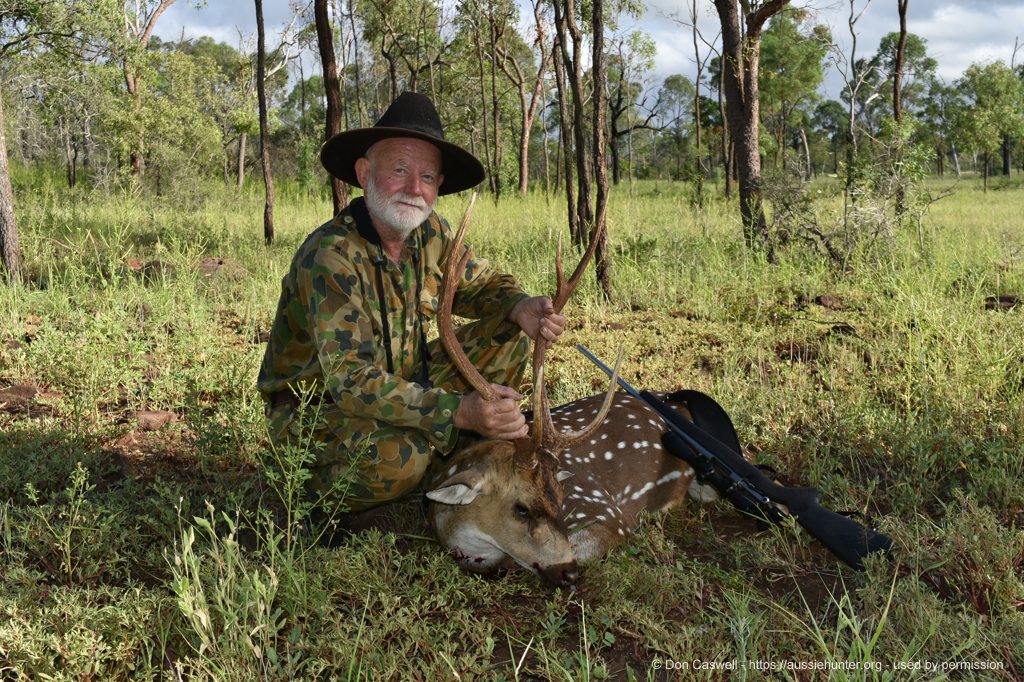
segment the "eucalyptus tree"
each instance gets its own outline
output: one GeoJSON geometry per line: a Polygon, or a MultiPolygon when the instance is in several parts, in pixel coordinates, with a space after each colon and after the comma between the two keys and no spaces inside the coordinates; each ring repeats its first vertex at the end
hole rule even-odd
{"type": "Polygon", "coordinates": [[[1000,152],[1005,136],[1017,137],[1024,134],[1024,83],[1005,62],[1000,60],[984,64],[971,64],[956,84],[966,101],[958,118],[957,126],[968,147],[983,155],[984,188],[987,192],[991,154],[1000,152]]]}
{"type": "MultiPolygon", "coordinates": [[[[774,143],[774,165],[785,167],[786,161],[785,151],[794,132],[798,132],[807,156],[806,130],[800,124],[812,111],[819,98],[817,91],[824,78],[826,56],[833,39],[827,26],[813,23],[812,16],[807,11],[788,8],[772,17],[764,33],[761,45],[761,73],[760,77],[761,119],[771,132],[774,143]]],[[[806,168],[808,175],[812,169],[806,168]]]]}
{"type": "Polygon", "coordinates": [[[514,28],[503,32],[503,39],[492,44],[496,60],[501,69],[515,87],[519,96],[520,111],[519,130],[519,181],[518,190],[521,196],[527,195],[529,181],[529,153],[531,132],[545,93],[545,75],[550,68],[553,52],[550,36],[550,19],[544,0],[530,0],[534,21],[534,36],[531,52],[525,45],[514,28]]]}
{"type": "Polygon", "coordinates": [[[774,240],[769,233],[763,207],[760,149],[760,94],[759,89],[761,40],[766,21],[785,8],[790,0],[764,0],[760,1],[714,0],[722,30],[723,84],[727,105],[728,126],[735,144],[739,186],[740,210],[744,237],[748,247],[761,247],[769,261],[775,261],[774,240]]]}
{"type": "Polygon", "coordinates": [[[435,101],[439,100],[438,74],[450,44],[442,37],[446,27],[441,5],[435,0],[359,0],[354,9],[362,26],[364,38],[381,57],[386,70],[387,102],[393,101],[403,90],[426,92],[435,101]]]}
{"type": "MultiPolygon", "coordinates": [[[[328,0],[313,0],[317,44],[322,67],[322,82],[326,103],[324,141],[341,131],[341,119],[342,113],[340,84],[334,47],[334,35],[328,13],[328,0]]],[[[339,213],[348,202],[348,186],[336,177],[331,176],[332,198],[334,214],[339,213]]]]}
{"type": "MultiPolygon", "coordinates": [[[[661,128],[664,133],[661,137],[670,140],[670,156],[674,161],[672,174],[675,179],[682,177],[688,131],[697,127],[694,123],[694,110],[696,88],[690,79],[680,74],[674,74],[664,79],[659,98],[662,103],[661,112],[661,128]]],[[[699,146],[696,153],[700,154],[699,146]]]]}
{"type": "Polygon", "coordinates": [[[632,135],[637,130],[655,130],[661,106],[660,92],[651,103],[651,94],[643,81],[653,68],[656,49],[653,39],[639,31],[631,31],[628,35],[615,38],[612,42],[613,48],[607,58],[608,65],[609,148],[611,153],[612,183],[618,185],[621,179],[621,157],[620,140],[632,135]]]}
{"type": "Polygon", "coordinates": [[[847,141],[849,124],[846,114],[846,109],[842,103],[836,100],[826,100],[817,105],[812,116],[812,122],[815,132],[825,138],[828,144],[828,150],[831,154],[832,160],[832,173],[839,173],[838,157],[847,141]]]}
{"type": "MultiPolygon", "coordinates": [[[[177,0],[125,0],[122,4],[123,31],[120,36],[115,33],[110,34],[112,52],[121,64],[127,93],[139,120],[142,106],[139,88],[147,66],[147,49],[158,19],[177,0]]],[[[141,125],[136,130],[137,136],[132,142],[129,152],[131,172],[135,178],[137,188],[141,188],[144,169],[144,143],[145,129],[141,125]]]]}

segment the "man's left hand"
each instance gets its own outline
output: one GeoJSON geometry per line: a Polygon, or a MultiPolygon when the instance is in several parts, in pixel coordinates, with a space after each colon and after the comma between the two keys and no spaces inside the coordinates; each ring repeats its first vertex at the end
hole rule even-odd
{"type": "Polygon", "coordinates": [[[543,341],[545,348],[550,347],[565,329],[565,316],[555,312],[551,299],[546,296],[539,296],[525,299],[516,304],[507,317],[519,325],[528,336],[535,341],[543,341]]]}

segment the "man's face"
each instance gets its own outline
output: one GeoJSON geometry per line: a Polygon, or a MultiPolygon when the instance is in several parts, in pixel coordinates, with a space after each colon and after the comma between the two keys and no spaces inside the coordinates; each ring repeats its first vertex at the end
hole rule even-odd
{"type": "Polygon", "coordinates": [[[439,187],[443,181],[440,150],[431,143],[414,138],[389,138],[374,144],[367,153],[367,157],[357,160],[355,170],[364,191],[368,210],[375,221],[403,236],[407,235],[429,217],[435,203],[439,187]]]}

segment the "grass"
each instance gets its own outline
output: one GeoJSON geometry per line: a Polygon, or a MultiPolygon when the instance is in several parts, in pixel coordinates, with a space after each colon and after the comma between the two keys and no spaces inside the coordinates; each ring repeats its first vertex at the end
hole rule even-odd
{"type": "MultiPolygon", "coordinates": [[[[616,300],[601,301],[589,276],[569,308],[567,339],[549,352],[549,385],[557,403],[593,393],[601,378],[571,346],[581,341],[603,358],[625,345],[624,378],[651,390],[698,389],[714,396],[729,410],[745,443],[758,459],[821,489],[829,507],[868,511],[897,542],[896,557],[853,573],[794,528],[759,532],[727,507],[690,505],[644,521],[635,540],[587,569],[578,594],[554,593],[533,576],[516,573],[492,581],[465,574],[429,539],[372,532],[332,552],[310,543],[293,493],[304,454],[270,450],[254,383],[284,270],[299,241],[328,214],[328,202],[281,183],[275,245],[263,246],[260,196],[190,193],[187,200],[100,196],[61,188],[58,177],[16,170],[16,202],[31,284],[0,289],[0,676],[5,679],[590,679],[974,679],[1013,680],[1024,674],[1024,451],[1024,319],[1022,309],[987,310],[986,296],[1024,293],[1024,191],[1019,182],[984,194],[970,180],[930,209],[920,242],[916,226],[895,234],[843,274],[798,248],[772,266],[742,248],[735,209],[717,200],[698,212],[674,185],[638,183],[615,191],[609,222],[616,300]],[[169,411],[173,421],[156,431],[140,428],[138,411],[169,411]]],[[[478,200],[471,240],[476,250],[537,293],[553,289],[553,243],[564,222],[563,198],[478,200]]],[[[460,217],[465,197],[449,197],[440,206],[453,223],[460,217]]]]}

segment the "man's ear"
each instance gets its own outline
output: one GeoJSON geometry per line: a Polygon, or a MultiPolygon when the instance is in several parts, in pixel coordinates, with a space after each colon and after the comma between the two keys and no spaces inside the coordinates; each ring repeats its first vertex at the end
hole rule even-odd
{"type": "Polygon", "coordinates": [[[369,172],[369,160],[365,157],[359,157],[356,161],[354,166],[358,182],[359,180],[360,187],[365,188],[367,183],[366,183],[365,179],[369,172]]]}

